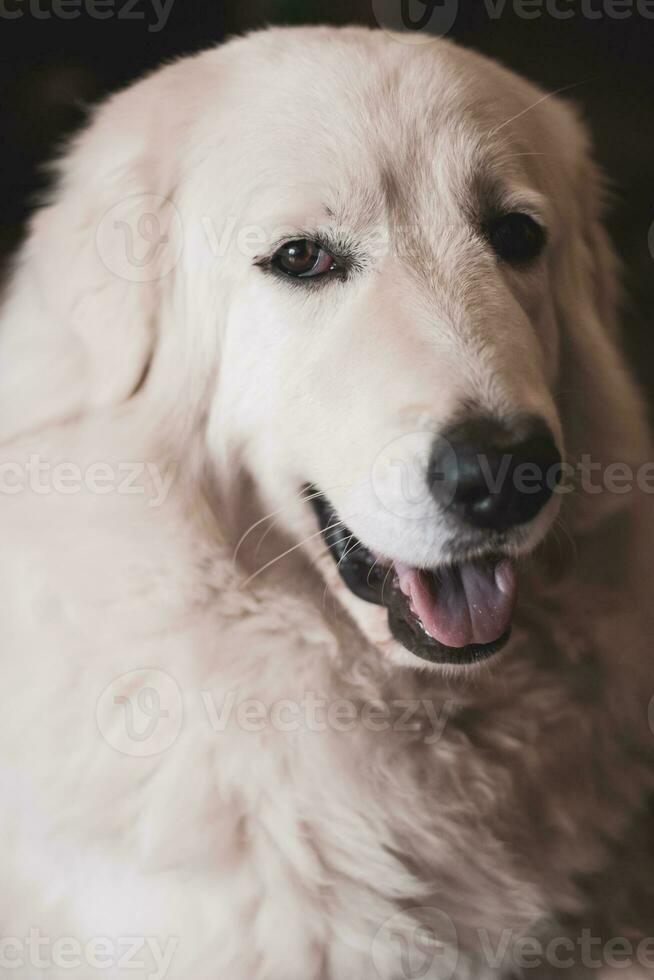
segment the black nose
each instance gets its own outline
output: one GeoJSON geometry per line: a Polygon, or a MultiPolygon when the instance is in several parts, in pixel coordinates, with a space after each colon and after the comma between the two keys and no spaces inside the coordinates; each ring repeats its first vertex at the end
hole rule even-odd
{"type": "Polygon", "coordinates": [[[529,416],[508,425],[489,417],[482,416],[469,419],[451,427],[438,438],[433,448],[427,474],[432,497],[448,512],[466,524],[479,528],[500,531],[529,522],[536,516],[551,496],[561,476],[561,459],[549,427],[539,418],[529,416]]]}

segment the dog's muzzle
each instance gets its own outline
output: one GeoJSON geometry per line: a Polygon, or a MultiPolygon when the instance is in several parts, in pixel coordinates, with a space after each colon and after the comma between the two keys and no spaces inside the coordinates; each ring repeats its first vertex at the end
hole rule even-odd
{"type": "Polygon", "coordinates": [[[551,433],[543,421],[533,417],[521,418],[512,426],[484,417],[476,417],[449,427],[435,442],[426,475],[430,491],[452,532],[448,559],[435,568],[419,568],[374,554],[345,527],[329,500],[314,487],[308,487],[323,535],[344,582],[358,598],[388,607],[389,625],[394,637],[415,655],[433,662],[467,664],[483,660],[501,648],[509,637],[517,590],[516,571],[509,554],[517,535],[546,505],[561,477],[561,458],[551,433]]]}

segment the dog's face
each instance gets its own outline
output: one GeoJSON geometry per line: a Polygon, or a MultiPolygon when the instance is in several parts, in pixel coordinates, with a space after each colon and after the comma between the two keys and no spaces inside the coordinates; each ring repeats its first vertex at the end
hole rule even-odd
{"type": "MultiPolygon", "coordinates": [[[[612,342],[616,290],[612,256],[599,220],[598,181],[587,156],[585,135],[571,110],[490,61],[441,41],[412,47],[379,31],[312,29],[265,32],[168,67],[110,101],[64,163],[64,184],[56,202],[37,217],[5,318],[3,364],[11,364],[8,380],[20,377],[19,352],[34,378],[27,395],[1,385],[3,416],[12,430],[131,399],[136,426],[164,433],[176,456],[202,439],[203,453],[227,487],[244,462],[265,506],[324,571],[327,581],[372,640],[411,663],[469,664],[485,659],[508,639],[516,593],[515,557],[531,552],[555,521],[562,495],[555,492],[563,454],[601,459],[640,459],[639,429],[627,422],[637,403],[612,342]],[[135,210],[143,199],[164,243],[170,240],[171,201],[185,232],[181,259],[154,269],[118,277],[90,233],[122,202],[128,220],[108,226],[138,231],[135,210]],[[80,345],[89,371],[71,394],[70,378],[78,376],[80,345]]],[[[607,498],[569,512],[577,527],[598,522],[607,498]]]]}
{"type": "Polygon", "coordinates": [[[276,88],[262,95],[256,138],[260,161],[240,222],[253,230],[250,254],[231,257],[235,282],[223,350],[222,393],[214,415],[218,431],[228,410],[238,419],[249,467],[269,504],[316,553],[322,543],[314,532],[319,526],[347,589],[357,596],[353,612],[366,601],[388,605],[393,636],[418,656],[437,662],[471,663],[501,648],[509,634],[516,587],[512,558],[533,549],[557,515],[563,432],[552,394],[557,375],[558,335],[547,254],[562,232],[532,156],[544,146],[501,126],[516,110],[492,73],[494,100],[483,97],[490,83],[475,61],[469,84],[461,85],[458,53],[421,55],[390,39],[382,40],[365,68],[340,74],[332,60],[279,66],[277,83],[283,88],[291,69],[298,98],[281,115],[272,109],[284,97],[276,88]],[[301,490],[308,502],[292,506],[301,490]]]}

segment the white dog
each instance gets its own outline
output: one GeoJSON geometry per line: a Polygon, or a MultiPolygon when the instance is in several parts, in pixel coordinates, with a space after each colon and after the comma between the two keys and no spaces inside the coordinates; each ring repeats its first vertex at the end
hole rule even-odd
{"type": "Polygon", "coordinates": [[[0,956],[6,976],[196,978],[200,980],[387,980],[574,975],[630,965],[634,977],[654,964],[650,795],[654,785],[648,708],[654,687],[649,444],[638,399],[616,347],[616,268],[601,222],[600,184],[574,111],[489,61],[441,40],[416,46],[374,30],[303,29],[267,31],[166,67],[106,102],[66,155],[53,201],[37,213],[7,291],[0,320],[2,790],[0,956]]]}

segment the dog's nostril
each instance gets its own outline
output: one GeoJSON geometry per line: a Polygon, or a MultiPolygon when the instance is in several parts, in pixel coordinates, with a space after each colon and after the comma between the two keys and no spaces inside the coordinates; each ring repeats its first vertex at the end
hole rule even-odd
{"type": "Polygon", "coordinates": [[[524,418],[510,428],[488,417],[477,417],[451,427],[437,440],[433,448],[428,471],[429,486],[433,497],[442,508],[466,524],[479,528],[500,531],[529,522],[535,517],[549,499],[561,475],[561,458],[549,428],[540,418],[524,418]]]}

